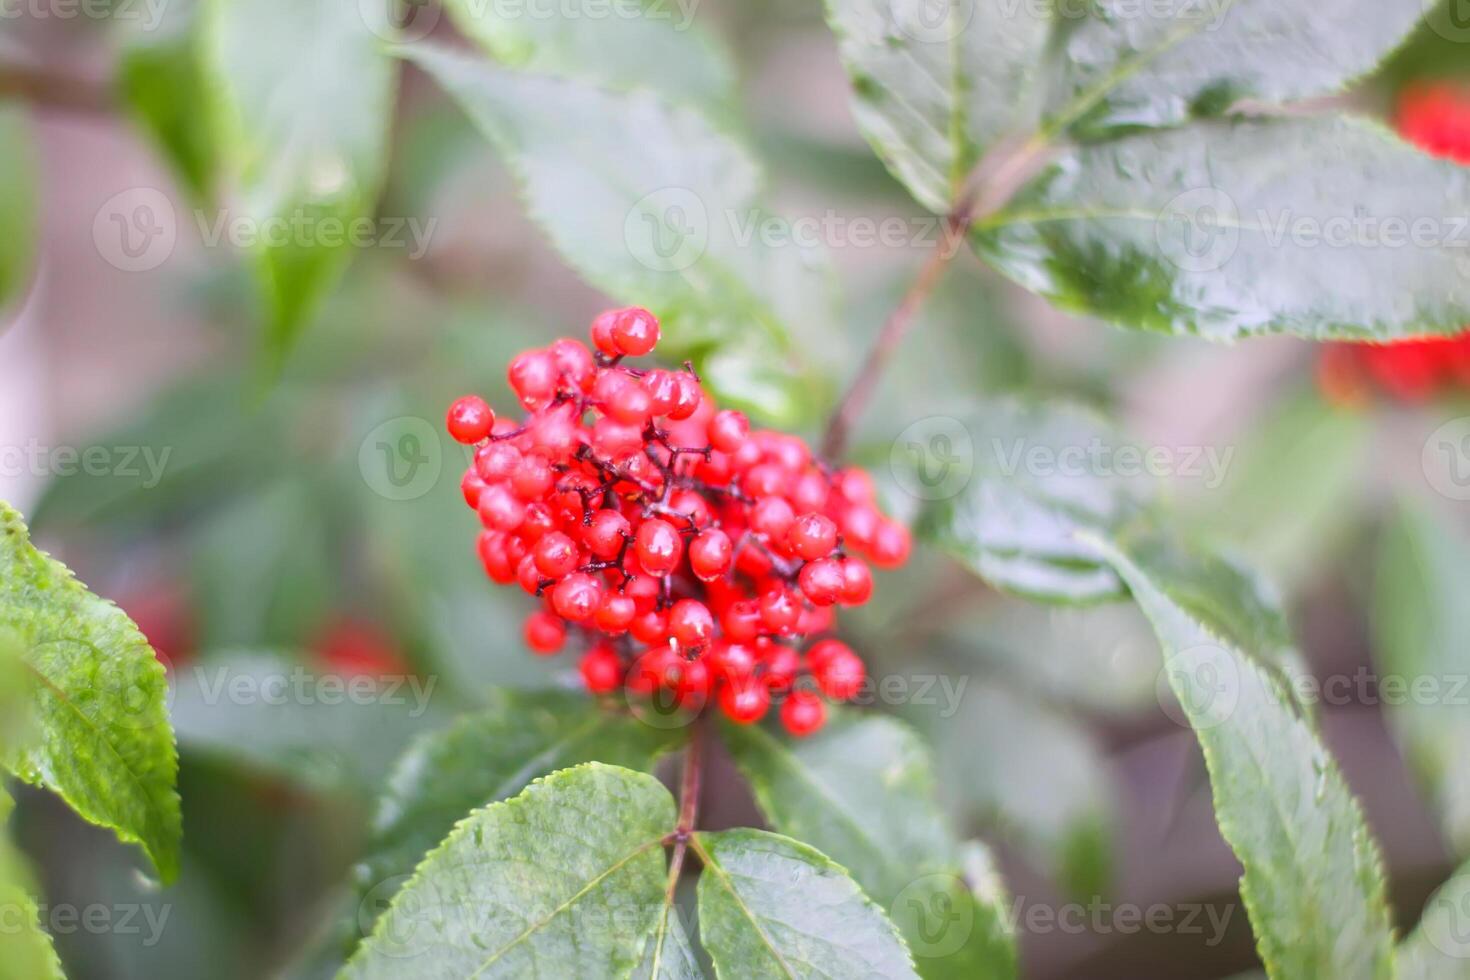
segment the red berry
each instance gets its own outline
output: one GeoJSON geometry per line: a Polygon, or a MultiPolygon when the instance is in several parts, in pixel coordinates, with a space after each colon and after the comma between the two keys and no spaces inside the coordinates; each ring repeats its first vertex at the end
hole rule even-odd
{"type": "Polygon", "coordinates": [[[719,697],[720,707],[729,719],[738,724],[751,724],[760,720],[766,713],[769,707],[770,697],[769,692],[765,685],[751,680],[742,683],[725,685],[721,690],[719,697]]]}
{"type": "Polygon", "coordinates": [[[800,618],[800,604],[792,591],[784,586],[778,585],[763,593],[759,601],[762,621],[771,632],[778,633],[790,632],[797,624],[800,618]]]}
{"type": "Polygon", "coordinates": [[[705,582],[722,576],[730,569],[733,556],[733,545],[728,535],[717,529],[711,529],[703,532],[691,541],[689,548],[690,565],[694,575],[705,582]]]}
{"type": "Polygon", "coordinates": [[[708,429],[709,444],[716,450],[725,453],[733,453],[739,450],[749,435],[749,421],[743,413],[733,410],[723,410],[716,413],[709,422],[708,429]]]}
{"type": "Polygon", "coordinates": [[[780,497],[768,497],[757,502],[751,512],[751,529],[773,542],[784,541],[795,520],[795,514],[790,504],[780,497]]]}
{"type": "Polygon", "coordinates": [[[596,580],[588,574],[577,572],[565,577],[552,588],[551,595],[553,606],[559,615],[573,622],[584,622],[591,618],[598,608],[602,597],[602,589],[596,580]]]}
{"type": "Polygon", "coordinates": [[[824,693],[832,699],[842,701],[851,699],[859,693],[866,676],[864,664],[859,657],[849,652],[836,655],[826,660],[819,667],[813,666],[813,675],[824,693]]]}
{"type": "Polygon", "coordinates": [[[691,649],[703,646],[713,637],[714,625],[713,618],[708,608],[702,602],[692,599],[681,599],[674,604],[669,613],[668,629],[671,636],[687,649],[691,649]]]}
{"type": "Polygon", "coordinates": [[[654,610],[645,613],[641,613],[634,618],[629,628],[632,635],[641,642],[650,645],[664,644],[668,638],[668,618],[666,613],[654,610]]]}
{"type": "Polygon", "coordinates": [[[902,525],[890,520],[883,520],[879,524],[869,547],[868,554],[873,563],[881,568],[890,569],[898,567],[905,563],[911,551],[911,538],[908,529],[902,525]]]}
{"type": "Polygon", "coordinates": [[[557,373],[556,362],[546,351],[532,350],[518,355],[509,365],[507,374],[510,386],[524,406],[533,410],[547,401],[555,393],[557,373]]]}
{"type": "Polygon", "coordinates": [[[583,534],[583,541],[595,557],[607,560],[615,559],[621,552],[627,536],[631,533],[629,520],[616,510],[605,508],[594,512],[583,534]]]}
{"type": "Polygon", "coordinates": [[[675,403],[668,413],[668,417],[672,420],[678,421],[690,418],[698,409],[702,396],[702,391],[698,381],[687,372],[675,372],[673,376],[677,393],[675,403]]]}
{"type": "Polygon", "coordinates": [[[807,652],[807,660],[814,671],[823,669],[826,663],[832,659],[845,656],[856,656],[850,647],[838,640],[829,638],[821,640],[811,646],[807,652]]]}
{"type": "Polygon", "coordinates": [[[636,605],[632,597],[614,592],[606,592],[603,597],[600,605],[594,617],[594,622],[597,628],[608,635],[618,635],[626,632],[637,614],[636,605]]]}
{"type": "Polygon", "coordinates": [[[794,683],[800,670],[800,655],[793,648],[782,645],[774,645],[765,660],[762,679],[768,688],[774,692],[788,691],[794,683]]]}
{"type": "Polygon", "coordinates": [[[754,674],[756,660],[754,653],[749,647],[742,644],[720,643],[713,648],[710,654],[711,661],[718,677],[730,683],[742,682],[754,674]]]}
{"type": "Polygon", "coordinates": [[[486,484],[473,470],[468,470],[462,479],[461,488],[464,499],[471,508],[478,508],[479,501],[486,484]]]}
{"type": "Polygon", "coordinates": [[[452,437],[460,443],[469,444],[477,443],[489,436],[494,422],[494,412],[481,397],[471,395],[460,398],[451,405],[447,414],[447,427],[452,437]]]}
{"type": "Polygon", "coordinates": [[[679,534],[671,524],[661,519],[654,518],[646,521],[639,527],[636,536],[636,546],[639,561],[644,570],[653,575],[660,576],[668,574],[678,565],[683,549],[683,543],[679,534]]]}
{"type": "Polygon", "coordinates": [[[641,430],[650,417],[652,400],[647,390],[641,384],[629,383],[618,388],[607,401],[606,410],[608,416],[620,422],[637,426],[641,430]]]}
{"type": "Polygon", "coordinates": [[[573,571],[579,563],[579,553],[575,543],[567,535],[560,532],[552,532],[543,536],[536,544],[532,551],[538,571],[547,578],[559,579],[573,571]]]}
{"type": "Polygon", "coordinates": [[[526,621],[524,631],[525,642],[535,652],[542,655],[550,655],[559,652],[565,642],[566,634],[565,624],[553,614],[543,610],[533,613],[526,621]]]}
{"type": "Polygon", "coordinates": [[[809,736],[822,728],[826,721],[827,711],[825,704],[817,695],[806,691],[792,691],[787,697],[780,710],[780,717],[783,725],[791,735],[799,738],[809,736]]]}
{"type": "Polygon", "coordinates": [[[761,632],[764,627],[764,622],[759,604],[752,600],[742,600],[731,604],[721,616],[721,625],[727,637],[733,642],[742,643],[754,640],[761,632]]]}
{"type": "Polygon", "coordinates": [[[474,463],[475,471],[483,481],[488,483],[504,480],[511,476],[521,458],[521,452],[507,442],[494,442],[481,447],[475,452],[474,463]]]}
{"type": "Polygon", "coordinates": [[[623,681],[623,668],[620,658],[611,648],[605,645],[598,645],[589,650],[584,656],[579,667],[581,675],[588,690],[595,694],[608,693],[617,689],[623,681]]]}
{"type": "Polygon", "coordinates": [[[867,602],[873,592],[873,581],[871,571],[862,560],[854,558],[847,558],[842,562],[843,588],[839,601],[847,605],[860,605],[867,602]]]}
{"type": "Polygon", "coordinates": [[[588,389],[595,377],[596,367],[592,354],[585,345],[571,338],[561,338],[552,343],[548,349],[559,377],[565,378],[584,390],[588,389]]]}
{"type": "Polygon", "coordinates": [[[835,523],[821,514],[809,513],[796,518],[788,530],[787,539],[790,549],[797,556],[808,561],[828,556],[837,545],[837,529],[835,523]]]}
{"type": "Polygon", "coordinates": [[[611,320],[610,331],[611,340],[619,353],[631,356],[642,356],[652,352],[660,337],[659,322],[653,314],[643,308],[631,307],[615,313],[611,320]]]}
{"type": "Polygon", "coordinates": [[[525,503],[503,484],[486,485],[479,495],[477,509],[482,522],[485,526],[508,532],[516,530],[524,520],[526,509],[525,503]]]}
{"type": "Polygon", "coordinates": [[[841,564],[837,560],[830,558],[823,558],[808,562],[801,570],[797,580],[803,593],[810,602],[820,606],[829,606],[835,604],[842,597],[845,585],[841,564]]]}
{"type": "Polygon", "coordinates": [[[618,348],[613,339],[612,326],[615,319],[621,312],[620,310],[609,310],[601,313],[593,320],[590,331],[590,335],[594,345],[600,353],[610,356],[616,356],[619,352],[618,348]]]}
{"type": "Polygon", "coordinates": [[[642,425],[628,424],[611,417],[604,417],[593,425],[590,440],[592,450],[603,457],[617,458],[637,452],[644,446],[642,425]]]}

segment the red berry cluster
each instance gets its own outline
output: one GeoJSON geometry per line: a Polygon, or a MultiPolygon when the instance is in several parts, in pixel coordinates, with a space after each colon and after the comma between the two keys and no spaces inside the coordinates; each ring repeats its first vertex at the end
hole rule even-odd
{"type": "MultiPolygon", "coordinates": [[[[1375,388],[1401,401],[1424,401],[1450,388],[1470,388],[1470,332],[1452,338],[1438,337],[1411,338],[1387,343],[1351,343],[1330,345],[1324,349],[1318,368],[1319,387],[1335,402],[1349,404],[1365,401],[1375,388]]],[[[1447,82],[1409,84],[1399,95],[1394,122],[1400,135],[1426,152],[1470,165],[1470,85],[1447,82]]]]}
{"type": "Polygon", "coordinates": [[[631,308],[603,312],[591,325],[594,351],[572,338],[520,354],[509,364],[509,383],[528,415],[520,425],[500,418],[476,395],[459,399],[448,411],[448,429],[456,440],[477,447],[461,488],[484,525],[477,547],[488,576],[500,584],[518,583],[543,603],[524,625],[527,644],[539,654],[556,654],[574,629],[587,640],[579,671],[591,692],[667,698],[694,712],[713,701],[736,723],[755,723],[779,697],[781,722],[796,736],[814,733],[827,719],[824,697],[839,701],[854,698],[866,678],[863,661],[839,640],[819,637],[833,628],[835,606],[864,604],[874,588],[869,564],[888,569],[904,563],[911,547],[907,528],[879,513],[870,477],[858,469],[831,469],[797,436],[752,430],[741,412],[717,409],[692,370],[636,369],[624,359],[651,353],[659,338],[659,321],[645,309],[631,308]]]}

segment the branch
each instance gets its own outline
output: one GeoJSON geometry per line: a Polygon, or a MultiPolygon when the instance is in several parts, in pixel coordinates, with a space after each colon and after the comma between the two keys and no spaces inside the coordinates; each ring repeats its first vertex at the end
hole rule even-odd
{"type": "Polygon", "coordinates": [[[1028,178],[1043,164],[1053,150],[1051,144],[1039,134],[1022,141],[998,144],[976,167],[963,184],[954,209],[946,219],[946,232],[895,310],[884,323],[859,372],[831,416],[823,443],[823,455],[834,462],[844,452],[849,434],[867,404],[892,355],[913,328],[917,314],[938,283],[957,249],[949,246],[963,239],[974,221],[991,215],[1006,205],[1028,178]]]}
{"type": "Polygon", "coordinates": [[[672,836],[673,849],[666,892],[666,902],[671,901],[681,873],[684,860],[696,826],[702,785],[708,715],[702,713],[695,721],[689,744],[686,750],[681,781],[680,808],[677,826],[672,836]]]}

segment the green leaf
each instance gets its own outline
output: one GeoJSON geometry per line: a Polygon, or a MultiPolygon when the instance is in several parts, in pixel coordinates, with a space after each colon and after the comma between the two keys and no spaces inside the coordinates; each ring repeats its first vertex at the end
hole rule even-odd
{"type": "Polygon", "coordinates": [[[722,978],[743,978],[917,977],[904,942],[887,916],[867,898],[845,870],[813,848],[782,836],[754,830],[735,830],[718,833],[699,833],[691,840],[705,867],[698,886],[701,938],[722,978]]]}
{"type": "Polygon", "coordinates": [[[794,329],[820,333],[831,328],[830,280],[824,258],[810,249],[763,235],[761,222],[771,217],[756,204],[761,181],[757,166],[744,149],[687,108],[672,107],[649,92],[615,93],[573,80],[509,71],[436,48],[418,47],[408,55],[454,97],[502,155],[521,186],[530,213],[565,258],[585,279],[617,300],[647,306],[662,318],[668,356],[703,356],[732,346],[764,375],[754,396],[741,385],[752,370],[705,372],[718,397],[775,421],[790,423],[813,412],[824,391],[795,356],[794,329]],[[779,370],[781,382],[772,398],[770,377],[779,370]]]}
{"type": "Polygon", "coordinates": [[[946,419],[933,437],[909,442],[903,463],[914,467],[908,489],[925,500],[918,524],[918,533],[996,587],[1041,601],[1086,602],[1119,597],[1123,591],[1119,580],[1093,547],[1077,538],[1078,530],[1114,530],[1140,517],[1152,493],[1147,481],[1126,475],[1115,454],[1121,447],[1118,438],[1096,417],[1076,407],[993,400],[960,419],[946,419]],[[933,440],[941,434],[948,440],[940,449],[933,440]]]}
{"type": "Polygon", "coordinates": [[[1213,787],[1216,815],[1222,834],[1245,868],[1240,890],[1256,934],[1258,951],[1272,977],[1393,977],[1392,927],[1385,901],[1385,881],[1379,850],[1367,827],[1359,805],[1313,727],[1276,674],[1216,632],[1166,591],[1163,583],[1125,551],[1098,540],[1156,629],[1164,655],[1166,675],[1201,743],[1213,787]]]}
{"type": "Polygon", "coordinates": [[[4,765],[20,778],[55,791],[84,819],[114,830],[120,839],[142,845],[166,884],[178,874],[181,831],[180,803],[176,792],[177,756],[166,707],[167,686],[164,669],[140,632],[119,608],[87,591],[64,566],[34,548],[19,514],[0,502],[0,629],[17,637],[32,687],[29,699],[35,731],[22,744],[4,749],[4,765]]]}
{"type": "Polygon", "coordinates": [[[1470,960],[1470,868],[1461,867],[1453,877],[1430,897],[1417,927],[1400,945],[1397,957],[1398,980],[1459,980],[1465,976],[1470,960]]]}
{"type": "Polygon", "coordinates": [[[675,827],[675,804],[667,790],[652,776],[593,763],[562,771],[535,782],[517,798],[473,811],[422,863],[341,975],[344,980],[355,978],[569,977],[626,975],[637,965],[649,935],[653,932],[667,877],[662,842],[675,827]]]}
{"type": "MultiPolygon", "coordinates": [[[[0,909],[6,913],[5,926],[0,931],[0,980],[63,980],[64,974],[50,937],[41,927],[38,904],[33,896],[34,885],[23,858],[14,848],[7,836],[0,832],[0,909]]],[[[0,787],[0,829],[4,826],[13,807],[13,799],[0,787]]]]}
{"type": "Polygon", "coordinates": [[[1086,137],[1135,128],[1172,126],[1196,117],[1220,115],[1242,100],[1276,103],[1333,94],[1369,72],[1409,35],[1426,11],[1423,4],[1346,0],[1334,6],[1331,18],[1307,0],[1181,0],[1171,3],[1132,3],[1125,0],[1099,0],[1095,3],[1068,5],[1061,31],[1060,76],[1051,89],[1051,129],[1072,125],[1086,137]]]}
{"type": "Polygon", "coordinates": [[[21,107],[0,102],[0,144],[7,148],[0,156],[0,315],[17,302],[29,283],[36,260],[39,232],[38,200],[39,162],[27,112],[21,107]]]}
{"type": "Polygon", "coordinates": [[[1470,273],[1462,259],[1470,235],[1455,216],[1470,210],[1470,173],[1453,163],[1423,155],[1370,123],[1345,119],[1291,119],[1220,122],[1075,148],[1023,189],[1004,211],[978,223],[971,241],[996,268],[1062,307],[1132,327],[1218,339],[1282,332],[1314,339],[1380,339],[1460,331],[1470,317],[1470,273]]]}
{"type": "Polygon", "coordinates": [[[1032,130],[1040,115],[1035,83],[1052,25],[1049,5],[1036,3],[952,2],[936,4],[927,0],[827,0],[827,16],[852,82],[854,116],[878,155],[921,204],[939,214],[951,211],[968,176],[983,154],[1005,136],[1032,130]]]}
{"type": "Polygon", "coordinates": [[[117,84],[122,100],[157,145],[179,178],[198,203],[212,200],[220,160],[215,133],[207,123],[211,109],[199,35],[204,0],[184,0],[164,6],[160,22],[134,21],[139,26],[126,37],[118,59],[117,84]]]}
{"type": "Polygon", "coordinates": [[[445,6],[459,29],[507,67],[581,80],[619,91],[649,88],[672,100],[700,109],[713,119],[735,119],[735,70],[728,52],[693,22],[697,7],[658,0],[632,0],[636,7],[623,4],[612,9],[597,0],[569,0],[537,16],[517,15],[484,0],[450,0],[445,6]]]}
{"type": "Polygon", "coordinates": [[[678,907],[667,894],[655,930],[644,951],[642,961],[632,975],[633,980],[704,980],[706,975],[698,960],[678,907]]]}
{"type": "Polygon", "coordinates": [[[1448,838],[1459,854],[1470,853],[1470,775],[1464,764],[1464,753],[1470,746],[1470,721],[1461,698],[1454,696],[1470,669],[1466,638],[1470,633],[1470,610],[1466,606],[1463,587],[1470,572],[1470,543],[1459,528],[1419,505],[1404,504],[1386,530],[1375,573],[1373,620],[1376,660],[1384,679],[1397,678],[1404,686],[1405,696],[1385,698],[1387,716],[1417,774],[1429,790],[1448,838]]]}
{"type": "Polygon", "coordinates": [[[924,744],[909,728],[892,719],[844,714],[815,736],[799,741],[785,741],[758,727],[725,725],[725,741],[754,791],[763,813],[776,830],[812,845],[848,869],[864,891],[900,925],[923,977],[1015,977],[1016,951],[995,906],[984,904],[962,880],[962,851],[941,814],[935,796],[933,762],[924,744]]]}
{"type": "Polygon", "coordinates": [[[221,150],[228,169],[238,185],[238,201],[218,218],[246,221],[259,236],[252,253],[267,312],[267,351],[277,366],[351,259],[347,235],[328,231],[369,219],[384,177],[396,78],[394,61],[383,51],[384,39],[392,36],[386,24],[387,5],[343,0],[205,0],[204,59],[215,100],[221,150]]]}
{"type": "Polygon", "coordinates": [[[439,842],[468,810],[515,796],[533,781],[551,772],[593,761],[640,771],[650,771],[661,756],[676,747],[683,733],[649,727],[630,715],[605,710],[583,694],[570,692],[501,693],[493,707],[458,720],[451,728],[419,737],[393,768],[374,820],[373,840],[354,872],[360,893],[382,898],[393,891],[395,879],[409,873],[429,849],[439,842]]]}

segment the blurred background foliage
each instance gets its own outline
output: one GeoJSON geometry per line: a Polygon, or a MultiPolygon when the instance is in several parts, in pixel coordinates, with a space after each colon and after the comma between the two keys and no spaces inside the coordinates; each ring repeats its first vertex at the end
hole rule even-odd
{"type": "MultiPolygon", "coordinates": [[[[0,346],[0,386],[12,415],[3,442],[39,435],[53,445],[156,448],[170,453],[161,482],[118,476],[7,480],[0,491],[29,515],[38,538],[136,618],[174,670],[188,861],[177,888],[157,893],[138,872],[136,857],[38,794],[20,793],[16,832],[52,904],[144,903],[170,916],[156,946],[134,935],[56,935],[73,978],[252,977],[290,973],[330,916],[386,768],[409,739],[502,688],[563,682],[569,663],[532,659],[519,644],[520,596],[485,584],[456,485],[466,454],[439,431],[444,405],[471,389],[510,409],[501,374],[511,353],[561,334],[579,334],[603,300],[564,266],[522,214],[509,175],[461,113],[410,67],[402,80],[378,213],[438,220],[426,254],[361,249],[275,374],[262,374],[262,323],[280,322],[252,289],[247,258],[191,247],[151,276],[117,276],[83,248],[96,202],[129,185],[170,180],[144,146],[162,140],[182,164],[171,186],[179,201],[210,197],[217,151],[178,90],[208,97],[172,32],[132,37],[125,23],[23,20],[0,24],[0,67],[17,52],[123,92],[142,128],[110,114],[52,106],[34,113],[35,142],[23,137],[16,104],[0,108],[0,227],[39,230],[39,277],[0,346]],[[404,671],[436,682],[428,707],[203,705],[186,675],[195,664],[252,672],[282,660],[346,674],[404,671]],[[426,466],[403,500],[382,467],[426,466]],[[36,170],[48,181],[43,195],[24,191],[36,170]]],[[[853,442],[887,484],[892,439],[915,419],[962,412],[980,394],[1019,392],[1075,399],[1112,414],[1139,443],[1233,452],[1223,485],[1176,479],[1168,489],[1198,528],[1262,562],[1287,594],[1305,656],[1316,673],[1402,670],[1429,642],[1409,634],[1460,601],[1470,570],[1463,515],[1426,492],[1418,453],[1428,431],[1467,408],[1460,394],[1408,406],[1374,395],[1346,404],[1325,397],[1316,380],[1319,347],[1275,338],[1228,348],[1122,331],[1061,316],[962,256],[890,369],[853,442]],[[1408,585],[1427,541],[1452,590],[1438,598],[1408,585]]],[[[1160,706],[1155,642],[1132,605],[1045,609],[993,593],[945,558],[924,552],[843,627],[880,676],[940,676],[965,685],[953,700],[898,708],[937,743],[943,797],[962,826],[1001,846],[1009,888],[1032,904],[1100,894],[1113,902],[1235,901],[1236,865],[1215,831],[1197,746],[1160,706]]],[[[771,197],[787,212],[910,217],[919,213],[855,131],[833,45],[814,0],[706,0],[697,18],[732,54],[703,79],[651,57],[597,66],[598,72],[659,70],[684,97],[708,100],[759,149],[771,197]]],[[[1411,918],[1469,844],[1459,742],[1418,718],[1356,704],[1324,710],[1326,735],[1387,850],[1397,908],[1411,918]]],[[[1028,977],[1225,976],[1254,962],[1243,913],[1217,948],[1181,936],[1057,935],[1022,938],[1028,977]]],[[[832,257],[846,297],[834,331],[804,353],[823,379],[785,420],[809,436],[921,261],[920,249],[834,248],[832,257]]],[[[1387,114],[1399,89],[1423,79],[1470,74],[1464,47],[1426,29],[1356,96],[1387,114]]],[[[1441,668],[1467,668],[1462,629],[1439,625],[1441,668]]],[[[758,383],[732,363],[719,373],[725,390],[758,383]]],[[[724,801],[726,818],[751,820],[748,801],[724,801]]]]}

